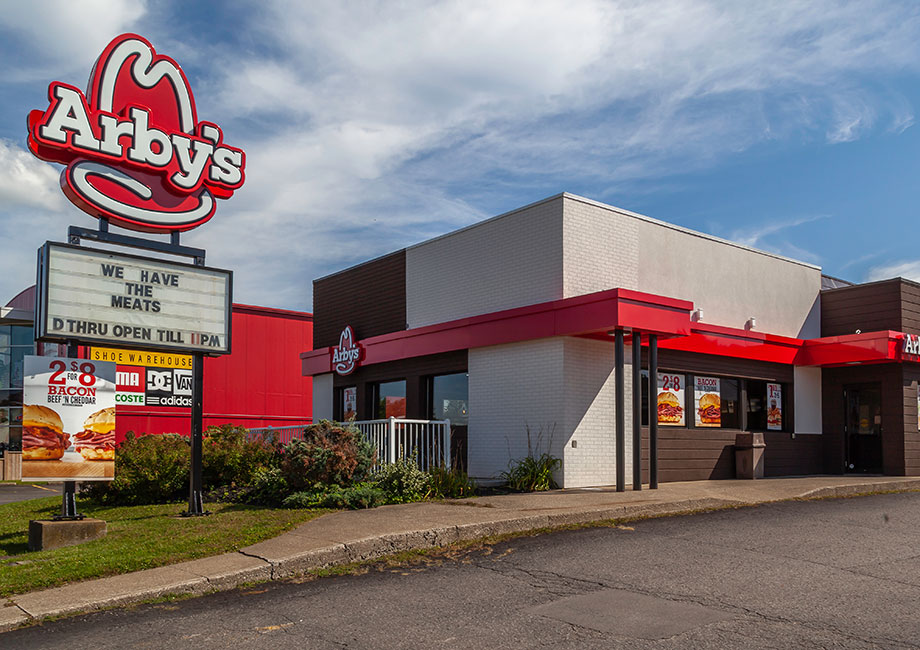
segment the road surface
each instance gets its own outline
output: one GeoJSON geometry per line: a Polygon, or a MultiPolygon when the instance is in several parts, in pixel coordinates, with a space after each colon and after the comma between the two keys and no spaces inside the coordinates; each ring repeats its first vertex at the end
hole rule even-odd
{"type": "Polygon", "coordinates": [[[515,539],[492,546],[450,553],[410,566],[378,566],[363,574],[266,584],[198,598],[93,614],[49,623],[0,635],[0,648],[157,648],[464,648],[871,648],[920,648],[920,493],[833,500],[794,502],[637,522],[621,528],[594,528],[515,539]]]}

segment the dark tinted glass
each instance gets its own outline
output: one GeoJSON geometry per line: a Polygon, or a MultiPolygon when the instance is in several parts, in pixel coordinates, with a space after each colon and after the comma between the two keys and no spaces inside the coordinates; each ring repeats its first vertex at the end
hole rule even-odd
{"type": "Polygon", "coordinates": [[[468,425],[468,373],[457,373],[455,374],[435,376],[431,378],[429,418],[436,420],[450,419],[452,425],[463,426],[468,425]]]}
{"type": "Polygon", "coordinates": [[[375,419],[383,419],[391,417],[406,418],[406,384],[405,380],[397,380],[399,381],[385,382],[376,385],[375,392],[375,411],[374,415],[375,419]]]}
{"type": "Polygon", "coordinates": [[[766,382],[757,380],[746,380],[747,402],[747,430],[756,431],[761,431],[766,430],[767,426],[766,382]]]}

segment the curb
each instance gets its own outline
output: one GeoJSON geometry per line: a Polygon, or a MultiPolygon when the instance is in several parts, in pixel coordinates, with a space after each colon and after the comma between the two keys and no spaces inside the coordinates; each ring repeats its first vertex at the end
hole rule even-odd
{"type": "MultiPolygon", "coordinates": [[[[93,580],[11,597],[0,608],[0,633],[47,618],[85,613],[147,601],[169,595],[201,594],[234,588],[246,583],[279,580],[330,567],[376,560],[402,552],[431,549],[495,536],[630,518],[649,518],[694,513],[699,511],[753,506],[770,502],[766,500],[749,501],[713,497],[661,503],[628,504],[572,512],[521,516],[491,522],[443,526],[391,534],[376,535],[314,549],[271,557],[267,554],[261,555],[252,547],[225,554],[102,579],[93,580]]],[[[816,488],[798,496],[775,500],[780,501],[848,497],[875,492],[903,492],[920,491],[920,479],[893,483],[870,481],[859,484],[816,488]]]]}

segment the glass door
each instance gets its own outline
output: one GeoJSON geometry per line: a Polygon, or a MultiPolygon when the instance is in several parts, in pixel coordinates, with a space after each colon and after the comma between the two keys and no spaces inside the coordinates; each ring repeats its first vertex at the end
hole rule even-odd
{"type": "Polygon", "coordinates": [[[845,452],[846,472],[882,473],[882,448],[881,389],[880,384],[868,384],[857,386],[849,386],[844,389],[845,415],[845,452]]]}

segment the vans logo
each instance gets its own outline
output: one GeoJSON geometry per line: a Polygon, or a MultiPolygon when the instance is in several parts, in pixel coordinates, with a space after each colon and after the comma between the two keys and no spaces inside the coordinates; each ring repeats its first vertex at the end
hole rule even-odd
{"type": "Polygon", "coordinates": [[[340,336],[339,344],[333,350],[332,362],[335,372],[340,375],[347,375],[353,372],[358,365],[362,355],[362,350],[355,340],[354,334],[351,326],[346,326],[340,336]]]}
{"type": "Polygon", "coordinates": [[[86,96],[78,88],[57,81],[49,84],[49,108],[29,112],[29,149],[40,159],[67,165],[60,180],[65,195],[81,209],[95,217],[107,218],[122,227],[143,232],[186,231],[207,222],[216,210],[215,198],[228,199],[244,182],[245,155],[242,150],[224,144],[222,130],[213,123],[198,120],[193,95],[183,71],[171,58],[157,54],[147,40],[131,33],[116,37],[104,50],[93,68],[86,96]]]}

